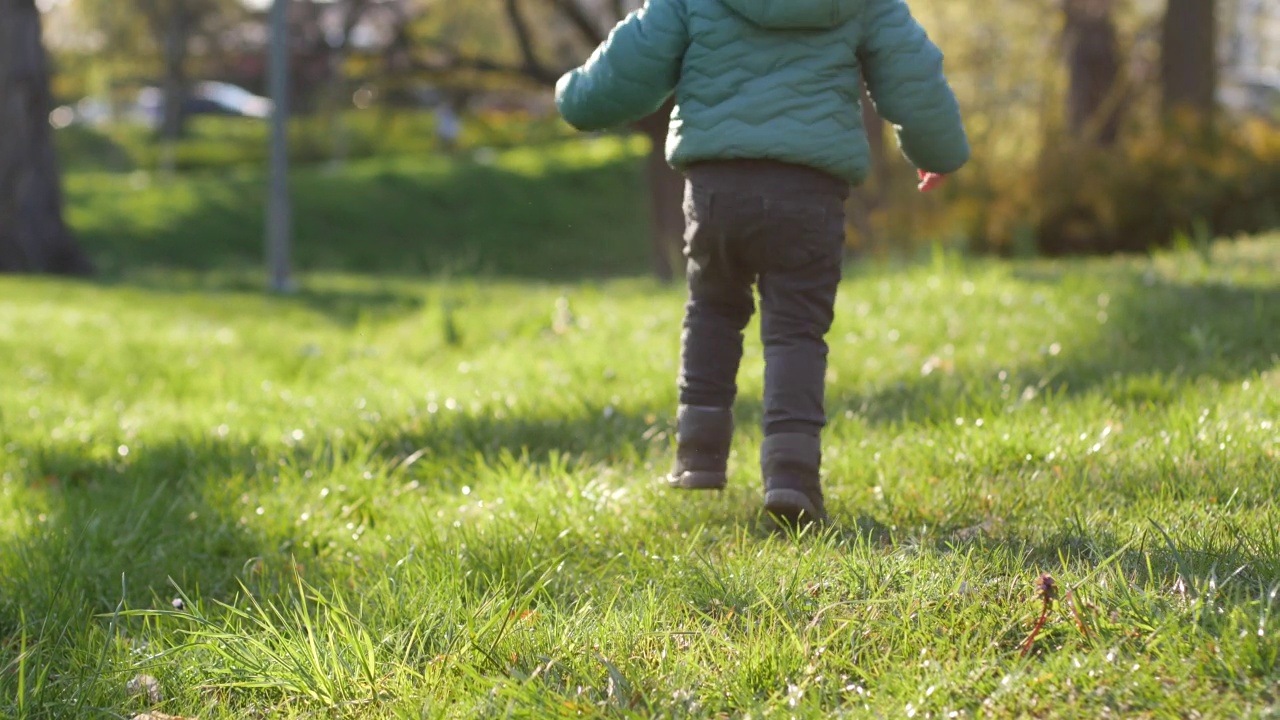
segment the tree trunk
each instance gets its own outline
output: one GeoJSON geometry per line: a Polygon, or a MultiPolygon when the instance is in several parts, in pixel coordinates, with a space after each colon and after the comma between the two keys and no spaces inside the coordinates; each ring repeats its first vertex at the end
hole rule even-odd
{"type": "Polygon", "coordinates": [[[174,3],[170,9],[165,22],[164,37],[164,71],[163,98],[164,106],[161,130],[162,138],[167,141],[175,141],[182,137],[185,131],[186,117],[184,110],[187,93],[186,63],[188,39],[188,19],[181,3],[174,3]]]}
{"type": "Polygon", "coordinates": [[[350,106],[345,68],[346,62],[346,42],[342,46],[330,49],[328,60],[330,78],[325,94],[325,109],[331,134],[331,165],[337,169],[345,165],[349,154],[349,143],[345,121],[346,111],[350,106]]]}
{"type": "MultiPolygon", "coordinates": [[[[674,100],[670,100],[658,111],[634,124],[633,129],[645,134],[652,143],[646,163],[651,223],[650,241],[654,274],[663,282],[670,282],[683,272],[683,265],[678,263],[683,243],[684,220],[682,206],[684,178],[669,166],[665,158],[665,145],[674,100]]],[[[547,70],[539,59],[532,30],[522,0],[505,0],[504,5],[508,24],[519,48],[522,65],[517,70],[528,77],[554,88],[560,73],[547,70]]],[[[550,4],[559,19],[574,29],[585,47],[598,46],[607,38],[601,22],[576,0],[553,0],[550,4]]],[[[613,0],[608,4],[599,3],[594,10],[608,10],[619,20],[631,8],[642,5],[638,0],[613,0]]],[[[500,70],[502,63],[482,61],[478,65],[500,70]]]]}
{"type": "Polygon", "coordinates": [[[870,175],[866,183],[852,190],[849,201],[846,205],[847,216],[857,233],[860,241],[856,247],[847,245],[845,255],[847,259],[866,252],[878,243],[871,216],[883,205],[891,176],[891,168],[885,136],[885,123],[876,111],[864,83],[862,83],[861,110],[862,120],[870,151],[870,175]]]}
{"type": "Polygon", "coordinates": [[[1184,108],[1194,111],[1202,118],[1207,119],[1212,116],[1216,103],[1217,75],[1216,37],[1217,33],[1215,0],[1168,0],[1162,31],[1161,75],[1163,108],[1168,114],[1184,108]]]}
{"type": "Polygon", "coordinates": [[[0,271],[71,274],[89,274],[93,267],[72,237],[63,220],[60,175],[53,144],[52,130],[48,120],[51,104],[48,61],[42,45],[40,16],[33,0],[0,0],[0,171],[0,271]]]}
{"type": "Polygon", "coordinates": [[[336,167],[344,166],[350,151],[347,126],[345,122],[346,112],[352,106],[346,71],[346,66],[354,32],[367,8],[365,0],[352,0],[348,4],[339,37],[335,42],[327,42],[327,55],[329,75],[329,82],[325,98],[325,107],[332,135],[332,165],[336,167]]]}
{"type": "Polygon", "coordinates": [[[1067,104],[1068,126],[1072,137],[1103,146],[1112,146],[1118,138],[1123,106],[1123,88],[1120,84],[1120,52],[1118,36],[1112,16],[1113,0],[1068,0],[1064,5],[1066,17],[1065,40],[1069,80],[1067,104]]]}
{"type": "Polygon", "coordinates": [[[665,156],[665,144],[668,132],[670,115],[675,103],[669,101],[660,110],[638,123],[638,129],[649,138],[651,145],[646,164],[651,222],[650,229],[650,240],[654,273],[661,282],[670,282],[677,276],[677,263],[683,243],[684,221],[682,205],[685,179],[667,163],[665,156]]]}
{"type": "Polygon", "coordinates": [[[871,179],[874,183],[878,194],[883,194],[890,181],[892,172],[888,148],[885,135],[885,122],[877,113],[864,82],[862,86],[861,115],[871,154],[871,179]]]}

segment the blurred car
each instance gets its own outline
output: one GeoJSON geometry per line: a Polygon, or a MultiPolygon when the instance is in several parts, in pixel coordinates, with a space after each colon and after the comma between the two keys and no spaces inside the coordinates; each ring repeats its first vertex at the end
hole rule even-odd
{"type": "MultiPolygon", "coordinates": [[[[212,81],[203,81],[193,85],[183,107],[184,112],[188,115],[217,115],[265,119],[270,117],[274,105],[270,99],[256,95],[240,87],[227,83],[212,81]]],[[[147,86],[139,91],[132,115],[150,126],[156,127],[163,121],[165,97],[163,91],[159,87],[147,86]]]]}
{"type": "Polygon", "coordinates": [[[1280,73],[1238,73],[1224,78],[1219,91],[1219,100],[1223,106],[1237,113],[1261,116],[1280,122],[1280,73]]]}
{"type": "MultiPolygon", "coordinates": [[[[141,87],[132,102],[115,104],[98,97],[86,97],[72,105],[56,108],[51,115],[51,122],[57,127],[76,125],[98,126],[117,120],[126,120],[157,128],[163,121],[165,98],[162,89],[154,86],[141,87]]],[[[212,81],[202,81],[193,85],[183,107],[187,116],[212,115],[266,119],[271,116],[273,104],[270,99],[256,95],[245,89],[228,83],[212,81]]]]}
{"type": "Polygon", "coordinates": [[[274,105],[270,99],[256,95],[240,87],[228,83],[207,81],[196,84],[188,101],[187,111],[192,114],[220,114],[265,119],[270,117],[274,105]]]}

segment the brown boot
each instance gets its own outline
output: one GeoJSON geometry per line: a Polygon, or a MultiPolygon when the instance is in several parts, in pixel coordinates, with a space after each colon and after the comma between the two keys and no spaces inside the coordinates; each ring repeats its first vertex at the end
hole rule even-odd
{"type": "Polygon", "coordinates": [[[699,490],[721,490],[727,485],[726,469],[734,428],[731,409],[688,406],[681,406],[678,411],[677,447],[674,467],[667,479],[668,486],[678,489],[699,490]]]}
{"type": "Polygon", "coordinates": [[[806,525],[813,522],[824,522],[827,518],[820,481],[821,447],[819,437],[797,433],[782,433],[766,437],[761,449],[761,466],[765,489],[764,504],[766,511],[788,525],[806,525]]]}

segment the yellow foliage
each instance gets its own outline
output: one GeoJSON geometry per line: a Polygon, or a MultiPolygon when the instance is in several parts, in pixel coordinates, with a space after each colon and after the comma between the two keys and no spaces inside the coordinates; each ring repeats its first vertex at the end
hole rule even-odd
{"type": "MultiPolygon", "coordinates": [[[[1032,163],[991,163],[980,159],[952,187],[950,201],[936,210],[936,225],[955,227],[971,249],[1002,254],[1019,254],[1032,251],[1050,254],[1107,253],[1121,251],[1144,251],[1171,243],[1180,234],[1199,239],[1261,230],[1280,224],[1280,128],[1258,120],[1224,125],[1216,129],[1199,128],[1185,119],[1174,119],[1162,127],[1138,134],[1113,148],[1087,147],[1061,136],[1048,143],[1032,163]]],[[[919,207],[905,207],[920,226],[919,207]]]]}

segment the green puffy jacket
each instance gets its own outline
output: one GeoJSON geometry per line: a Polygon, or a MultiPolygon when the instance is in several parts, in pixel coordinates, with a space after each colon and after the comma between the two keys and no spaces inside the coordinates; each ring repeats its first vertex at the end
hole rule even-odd
{"type": "Polygon", "coordinates": [[[676,101],[666,145],[667,160],[677,169],[705,159],[770,159],[815,167],[858,184],[867,177],[870,153],[860,111],[860,73],[879,114],[895,126],[902,153],[916,168],[937,173],[953,173],[968,161],[969,147],[956,100],[944,76],[942,54],[915,20],[904,0],[652,0],[622,21],[582,67],[563,76],[557,85],[556,102],[564,119],[579,130],[602,130],[626,125],[656,111],[674,92],[676,101]]]}

